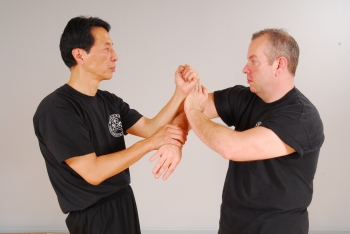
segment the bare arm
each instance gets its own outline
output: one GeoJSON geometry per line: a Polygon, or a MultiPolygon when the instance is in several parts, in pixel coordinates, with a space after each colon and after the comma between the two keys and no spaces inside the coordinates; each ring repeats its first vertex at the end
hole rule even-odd
{"type": "MultiPolygon", "coordinates": [[[[182,148],[172,145],[163,145],[150,159],[151,163],[152,162],[159,157],[159,159],[156,164],[152,172],[157,180],[164,172],[163,180],[166,180],[174,171],[180,162],[182,157],[182,148]]],[[[184,131],[186,135],[191,128],[184,111],[183,103],[179,109],[179,114],[177,115],[172,123],[180,127],[184,131]]],[[[204,111],[205,115],[210,118],[217,118],[218,116],[214,103],[213,93],[210,93],[207,102],[206,107],[204,111]]]]}
{"type": "MultiPolygon", "coordinates": [[[[180,162],[182,157],[182,147],[175,146],[175,145],[168,144],[160,147],[158,151],[150,158],[151,163],[152,162],[159,157],[159,159],[156,164],[152,172],[155,176],[158,179],[164,172],[163,179],[164,180],[166,180],[173,172],[177,166],[180,162]]],[[[173,123],[180,127],[184,132],[185,135],[188,135],[189,125],[184,112],[182,112],[174,119],[173,123]]]]}
{"type": "Polygon", "coordinates": [[[189,66],[185,65],[186,66],[179,66],[175,73],[175,80],[176,86],[175,93],[169,101],[160,111],[155,117],[151,119],[143,117],[135,124],[126,131],[129,133],[138,136],[146,138],[153,134],[158,128],[164,125],[172,122],[175,117],[179,112],[179,108],[182,103],[186,97],[190,92],[196,84],[199,79],[199,77],[195,71],[189,66]]]}
{"type": "MultiPolygon", "coordinates": [[[[229,128],[213,122],[206,116],[207,110],[206,104],[213,103],[208,98],[207,90],[201,86],[198,91],[199,92],[194,91],[188,96],[185,102],[185,112],[188,120],[195,134],[209,147],[227,159],[235,161],[243,161],[262,160],[287,155],[294,152],[294,149],[283,142],[272,130],[262,127],[258,127],[241,132],[236,131],[229,128]]],[[[212,110],[210,113],[214,113],[212,110]]]]}
{"type": "Polygon", "coordinates": [[[165,144],[173,144],[180,148],[186,139],[183,136],[183,131],[178,127],[170,125],[166,125],[160,129],[150,137],[140,141],[128,148],[124,150],[109,154],[97,157],[95,153],[88,154],[83,156],[78,156],[70,158],[65,161],[68,165],[90,184],[97,185],[109,178],[121,172],[136,162],[147,153],[165,144]]]}
{"type": "Polygon", "coordinates": [[[178,147],[182,147],[186,139],[186,136],[180,128],[172,125],[165,125],[168,123],[174,118],[178,111],[178,108],[198,80],[198,76],[189,65],[184,66],[179,66],[175,73],[176,90],[173,96],[161,111],[152,119],[150,119],[143,117],[135,124],[127,130],[128,133],[146,138],[145,140],[142,140],[125,150],[97,157],[95,153],[82,156],[77,156],[66,160],[65,162],[74,170],[88,182],[94,185],[97,185],[106,179],[124,170],[139,160],[143,156],[149,152],[160,147],[165,144],[169,144],[178,147]]]}

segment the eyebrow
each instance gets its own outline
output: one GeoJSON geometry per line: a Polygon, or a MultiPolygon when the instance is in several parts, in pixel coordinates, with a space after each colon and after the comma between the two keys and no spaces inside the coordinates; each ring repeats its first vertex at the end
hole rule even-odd
{"type": "Polygon", "coordinates": [[[257,56],[256,55],[252,55],[248,57],[248,59],[257,58],[257,56]]]}
{"type": "Polygon", "coordinates": [[[110,42],[106,42],[105,45],[108,46],[112,46],[114,44],[110,42]]]}

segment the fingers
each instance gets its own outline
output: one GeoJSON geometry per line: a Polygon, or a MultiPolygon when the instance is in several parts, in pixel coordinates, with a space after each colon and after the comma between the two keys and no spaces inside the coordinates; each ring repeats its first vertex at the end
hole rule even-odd
{"type": "Polygon", "coordinates": [[[166,140],[171,144],[178,145],[176,146],[182,147],[182,144],[184,144],[186,140],[186,135],[185,135],[183,130],[179,127],[172,125],[166,125],[164,130],[166,131],[165,135],[166,140]]]}
{"type": "Polygon", "coordinates": [[[167,160],[163,162],[159,162],[158,161],[159,165],[156,165],[154,172],[156,178],[158,179],[164,172],[163,178],[161,179],[165,180],[174,172],[176,168],[180,161],[181,160],[175,159],[171,160],[167,160]],[[157,170],[156,168],[157,166],[157,170]]]}
{"type": "Polygon", "coordinates": [[[187,82],[197,82],[199,80],[199,76],[198,75],[192,68],[192,67],[186,64],[185,63],[184,68],[182,71],[182,75],[183,79],[187,82]]]}
{"type": "Polygon", "coordinates": [[[159,163],[160,167],[159,165],[158,170],[156,170],[155,174],[155,178],[158,179],[164,172],[169,167],[169,163],[167,159],[166,161],[160,162],[159,163]]]}
{"type": "Polygon", "coordinates": [[[162,154],[160,150],[159,150],[148,160],[151,162],[153,162],[156,158],[161,157],[161,153],[162,154]]]}
{"type": "Polygon", "coordinates": [[[174,125],[173,125],[168,124],[158,129],[158,131],[149,138],[152,144],[152,149],[157,149],[163,145],[169,144],[177,146],[181,148],[184,143],[185,143],[186,139],[186,135],[182,129],[174,125]]]}
{"type": "Polygon", "coordinates": [[[184,66],[180,65],[177,70],[176,72],[182,73],[185,68],[184,66]]]}
{"type": "Polygon", "coordinates": [[[160,173],[164,170],[161,171],[162,166],[164,165],[165,159],[164,159],[161,157],[156,164],[152,172],[154,174],[156,178],[160,178],[158,177],[162,174],[160,173]]]}
{"type": "Polygon", "coordinates": [[[168,144],[169,144],[177,146],[181,148],[183,147],[184,142],[183,138],[182,141],[178,140],[173,138],[174,139],[170,139],[165,143],[168,144]]]}
{"type": "Polygon", "coordinates": [[[195,87],[195,91],[197,92],[200,92],[201,94],[201,83],[199,79],[195,87]]]}
{"type": "Polygon", "coordinates": [[[164,160],[162,159],[167,157],[161,157],[154,168],[152,172],[155,176],[156,179],[160,178],[163,173],[164,173],[163,178],[161,179],[166,180],[175,170],[175,169],[179,163],[180,161],[180,160],[176,158],[170,159],[164,159],[164,160]]]}
{"type": "Polygon", "coordinates": [[[182,155],[180,148],[172,146],[173,145],[166,145],[161,147],[158,151],[152,158],[155,157],[154,158],[159,156],[160,157],[152,172],[157,179],[161,177],[162,174],[163,176],[163,180],[165,180],[172,174],[179,163],[180,163],[182,155]]]}
{"type": "Polygon", "coordinates": [[[207,96],[208,96],[208,91],[205,86],[202,86],[202,90],[204,95],[207,96]]]}
{"type": "Polygon", "coordinates": [[[200,80],[198,80],[197,83],[193,89],[193,92],[196,93],[203,93],[203,90],[204,86],[202,86],[200,80]]]}
{"type": "Polygon", "coordinates": [[[172,174],[179,163],[179,161],[177,162],[175,162],[171,164],[170,165],[167,170],[162,179],[165,180],[172,174]]]}
{"type": "Polygon", "coordinates": [[[202,86],[199,80],[198,85],[198,92],[201,93],[202,93],[202,86]]]}

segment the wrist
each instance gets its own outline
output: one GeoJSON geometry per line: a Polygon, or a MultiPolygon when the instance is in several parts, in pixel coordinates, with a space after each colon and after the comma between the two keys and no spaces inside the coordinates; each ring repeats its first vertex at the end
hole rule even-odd
{"type": "Polygon", "coordinates": [[[189,108],[185,108],[185,110],[186,116],[190,115],[203,114],[203,110],[199,107],[187,107],[189,108]]]}
{"type": "Polygon", "coordinates": [[[187,95],[181,90],[181,88],[176,87],[174,94],[174,95],[177,99],[181,100],[181,102],[185,99],[187,95]]]}
{"type": "Polygon", "coordinates": [[[150,139],[152,138],[146,138],[136,143],[137,145],[137,143],[141,143],[141,144],[143,143],[146,150],[146,152],[150,152],[156,149],[156,144],[150,139]]]}

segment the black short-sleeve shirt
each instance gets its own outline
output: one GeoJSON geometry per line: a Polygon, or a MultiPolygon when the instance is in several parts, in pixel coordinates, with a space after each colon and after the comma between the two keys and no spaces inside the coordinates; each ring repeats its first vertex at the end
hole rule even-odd
{"type": "Polygon", "coordinates": [[[125,149],[124,135],[126,135],[126,130],[136,123],[142,116],[136,111],[128,107],[130,106],[120,98],[106,91],[98,90],[95,96],[87,96],[75,90],[66,84],[43,99],[39,105],[33,119],[35,132],[39,142],[40,149],[44,158],[50,180],[58,198],[59,204],[63,212],[67,213],[72,211],[83,210],[101,199],[114,193],[130,183],[130,177],[128,169],[104,181],[97,186],[92,185],[88,183],[79,175],[65,163],[65,160],[75,156],[80,156],[95,152],[97,156],[103,155],[123,150],[125,149]]]}
{"type": "Polygon", "coordinates": [[[220,118],[229,126],[234,126],[236,131],[242,131],[259,126],[270,128],[282,140],[297,152],[291,154],[271,159],[247,162],[238,162],[230,161],[224,185],[222,201],[219,233],[224,234],[246,233],[275,234],[281,233],[288,234],[297,233],[304,234],[308,233],[308,219],[307,208],[311,202],[313,190],[313,181],[320,150],[324,140],[323,125],[316,107],[295,87],[283,97],[272,103],[266,103],[255,94],[250,91],[249,87],[236,86],[224,90],[214,92],[214,102],[220,118]]]}

